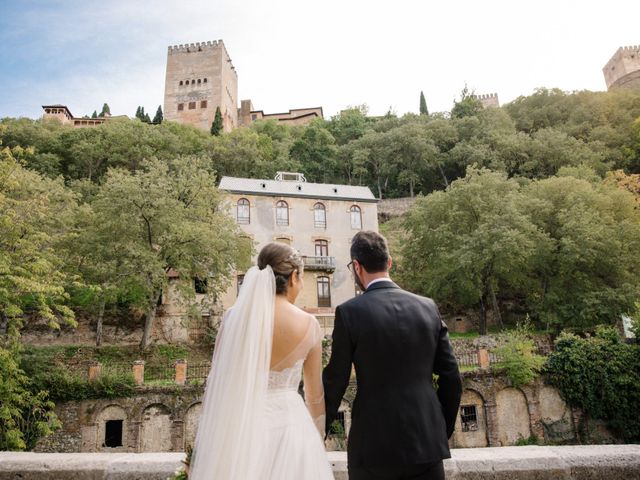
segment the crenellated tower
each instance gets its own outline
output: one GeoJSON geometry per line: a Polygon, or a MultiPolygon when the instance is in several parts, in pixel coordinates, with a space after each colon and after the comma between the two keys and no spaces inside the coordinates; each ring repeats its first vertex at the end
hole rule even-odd
{"type": "Polygon", "coordinates": [[[608,90],[618,87],[625,88],[640,88],[640,45],[630,46],[620,47],[604,67],[603,72],[608,90]]]}
{"type": "Polygon", "coordinates": [[[500,106],[498,97],[498,93],[492,93],[490,94],[480,94],[478,95],[474,94],[470,96],[473,98],[479,100],[482,104],[483,108],[496,107],[500,106]]]}
{"type": "Polygon", "coordinates": [[[209,130],[214,119],[216,108],[219,107],[223,117],[224,130],[228,132],[238,126],[238,112],[237,101],[238,83],[237,74],[222,40],[172,46],[168,47],[164,103],[164,115],[165,119],[182,123],[190,124],[202,129],[209,130]]]}

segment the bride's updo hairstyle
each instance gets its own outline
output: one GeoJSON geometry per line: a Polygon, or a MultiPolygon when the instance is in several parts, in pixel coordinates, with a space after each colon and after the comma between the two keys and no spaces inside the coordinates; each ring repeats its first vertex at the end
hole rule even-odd
{"type": "Polygon", "coordinates": [[[289,278],[295,270],[301,276],[303,269],[303,261],[298,252],[288,245],[280,243],[272,242],[263,247],[258,256],[257,265],[262,271],[267,265],[271,266],[274,273],[276,286],[276,294],[283,294],[287,292],[289,278]]]}

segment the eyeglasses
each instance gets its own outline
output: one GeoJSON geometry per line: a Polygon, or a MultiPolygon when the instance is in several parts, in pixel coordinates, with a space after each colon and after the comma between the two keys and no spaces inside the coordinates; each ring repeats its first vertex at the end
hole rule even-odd
{"type": "Polygon", "coordinates": [[[353,261],[350,261],[347,265],[347,268],[352,274],[354,270],[353,269],[353,261]]]}

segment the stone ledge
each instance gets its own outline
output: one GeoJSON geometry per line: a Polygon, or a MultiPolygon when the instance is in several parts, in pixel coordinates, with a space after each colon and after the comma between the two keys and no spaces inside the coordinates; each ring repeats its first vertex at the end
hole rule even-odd
{"type": "MultiPolygon", "coordinates": [[[[444,462],[448,480],[627,480],[640,479],[640,445],[598,445],[594,446],[576,446],[540,447],[536,446],[465,449],[456,449],[452,451],[453,458],[444,462]]],[[[179,467],[184,453],[68,453],[57,454],[0,452],[0,480],[165,480],[179,467]]],[[[347,480],[347,469],[346,452],[329,452],[328,457],[334,469],[336,480],[347,480]]]]}

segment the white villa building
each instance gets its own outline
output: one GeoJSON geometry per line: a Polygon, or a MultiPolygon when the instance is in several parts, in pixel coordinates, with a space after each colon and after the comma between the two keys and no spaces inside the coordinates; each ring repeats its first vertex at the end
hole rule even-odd
{"type": "MultiPolygon", "coordinates": [[[[332,331],[335,307],[356,295],[356,287],[347,266],[350,261],[350,242],[356,232],[362,230],[378,230],[377,201],[368,187],[341,185],[308,183],[302,174],[279,172],[274,180],[223,177],[219,186],[220,190],[227,192],[229,212],[243,230],[253,241],[257,253],[267,243],[275,241],[288,244],[300,252],[304,260],[304,289],[295,303],[308,312],[316,315],[327,335],[332,331]]],[[[228,308],[234,303],[243,278],[243,272],[238,272],[234,281],[222,298],[223,308],[228,308]]]]}

